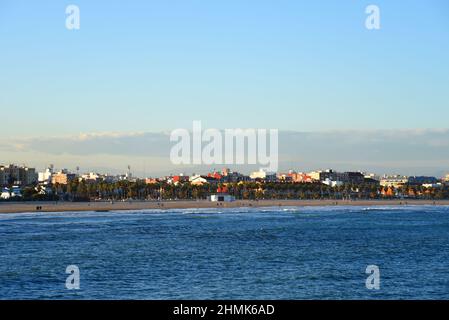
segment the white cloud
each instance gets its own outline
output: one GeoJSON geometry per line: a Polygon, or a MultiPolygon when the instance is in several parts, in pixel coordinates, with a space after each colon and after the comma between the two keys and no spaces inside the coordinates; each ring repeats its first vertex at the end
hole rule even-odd
{"type": "MultiPolygon", "coordinates": [[[[301,170],[308,170],[331,167],[340,170],[365,170],[379,172],[397,172],[407,174],[428,174],[439,175],[449,170],[449,129],[444,129],[389,130],[308,132],[281,131],[279,135],[279,152],[280,170],[294,169],[301,170]]],[[[11,162],[24,163],[42,167],[47,164],[58,162],[68,167],[80,166],[106,168],[110,171],[120,171],[129,164],[147,174],[190,172],[210,169],[210,167],[176,167],[169,162],[169,153],[172,145],[169,140],[169,133],[129,132],[100,132],[98,133],[83,133],[76,136],[60,137],[47,137],[0,140],[0,162],[11,162]]],[[[233,167],[242,171],[255,170],[254,166],[233,167]]]]}

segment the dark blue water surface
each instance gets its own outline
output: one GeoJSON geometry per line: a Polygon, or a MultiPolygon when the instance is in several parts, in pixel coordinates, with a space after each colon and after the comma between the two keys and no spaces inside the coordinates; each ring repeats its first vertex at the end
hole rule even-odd
{"type": "Polygon", "coordinates": [[[105,213],[92,212],[9,214],[0,214],[0,299],[36,298],[41,299],[380,299],[449,299],[449,207],[437,206],[411,206],[407,207],[339,207],[204,209],[164,211],[109,212],[105,213]],[[80,290],[68,290],[65,286],[67,265],[77,265],[80,270],[80,290]],[[377,265],[380,269],[380,290],[368,290],[364,284],[368,276],[365,272],[368,265],[377,265]]]}

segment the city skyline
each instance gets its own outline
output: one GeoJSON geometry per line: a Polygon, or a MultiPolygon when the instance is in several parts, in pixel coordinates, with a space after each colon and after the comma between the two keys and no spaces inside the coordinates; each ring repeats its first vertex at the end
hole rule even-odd
{"type": "Polygon", "coordinates": [[[84,183],[114,183],[124,181],[151,184],[159,183],[178,184],[188,183],[192,185],[240,183],[253,182],[278,183],[321,183],[333,187],[338,187],[347,184],[360,184],[401,187],[408,184],[415,185],[421,185],[427,188],[437,188],[447,186],[449,181],[449,173],[442,177],[424,176],[420,175],[380,174],[350,170],[344,171],[335,170],[331,168],[315,170],[306,172],[291,169],[286,172],[272,171],[261,169],[248,173],[239,172],[227,167],[217,170],[216,169],[188,174],[181,173],[155,177],[140,177],[133,174],[131,166],[127,165],[127,171],[116,175],[105,172],[86,172],[77,166],[76,171],[65,168],[57,168],[52,164],[48,165],[44,171],[38,171],[34,168],[24,165],[11,164],[5,165],[0,163],[0,186],[6,187],[11,186],[15,188],[37,186],[35,187],[65,185],[75,182],[84,183]]]}

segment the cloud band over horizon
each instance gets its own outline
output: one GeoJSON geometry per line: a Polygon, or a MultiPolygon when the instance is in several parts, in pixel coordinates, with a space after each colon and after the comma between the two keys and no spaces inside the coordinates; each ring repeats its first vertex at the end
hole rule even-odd
{"type": "MultiPolygon", "coordinates": [[[[408,130],[356,130],[319,132],[279,131],[279,172],[291,169],[302,171],[330,168],[338,170],[358,170],[383,174],[432,175],[441,176],[449,172],[449,129],[412,129],[408,130]]],[[[170,163],[170,149],[173,145],[169,139],[169,133],[140,132],[134,133],[104,133],[81,134],[77,136],[4,139],[0,141],[0,164],[12,163],[25,164],[41,170],[51,163],[57,167],[73,169],[78,165],[81,171],[99,171],[111,173],[124,172],[129,163],[137,176],[155,176],[173,173],[181,173],[206,172],[214,168],[219,169],[227,165],[221,164],[212,165],[178,166],[170,163]]],[[[258,165],[230,165],[231,169],[247,173],[258,168],[258,165]]]]}

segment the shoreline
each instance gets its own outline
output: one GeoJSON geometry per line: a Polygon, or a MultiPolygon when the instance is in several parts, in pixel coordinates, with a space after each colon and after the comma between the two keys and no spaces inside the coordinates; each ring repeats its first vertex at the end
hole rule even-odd
{"type": "Polygon", "coordinates": [[[162,209],[168,210],[173,209],[212,208],[228,208],[251,207],[293,207],[316,206],[389,206],[422,205],[449,205],[449,200],[406,200],[394,199],[392,200],[237,200],[233,202],[224,202],[218,203],[205,200],[153,201],[109,202],[0,202],[0,214],[17,213],[48,212],[105,211],[141,210],[162,209]],[[40,211],[36,207],[41,207],[40,211]]]}

